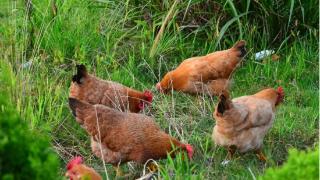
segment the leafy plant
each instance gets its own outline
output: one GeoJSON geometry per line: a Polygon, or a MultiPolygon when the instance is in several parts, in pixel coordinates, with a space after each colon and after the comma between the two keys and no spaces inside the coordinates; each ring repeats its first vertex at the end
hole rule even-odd
{"type": "Polygon", "coordinates": [[[278,168],[273,168],[267,169],[266,174],[261,177],[258,179],[265,180],[270,180],[270,179],[274,180],[291,179],[291,180],[298,179],[319,179],[319,147],[318,147],[314,150],[303,151],[299,151],[296,149],[291,149],[289,152],[289,156],[288,160],[282,167],[278,168]]]}
{"type": "MultiPolygon", "coordinates": [[[[47,132],[51,136],[62,159],[66,161],[74,154],[81,154],[95,169],[103,174],[103,166],[100,159],[93,157],[88,136],[74,120],[67,105],[67,100],[71,78],[74,72],[74,64],[85,63],[91,72],[104,79],[112,80],[140,90],[149,89],[154,90],[154,86],[165,73],[178,66],[181,61],[190,57],[204,55],[214,51],[229,48],[239,39],[242,30],[242,38],[247,41],[248,54],[240,67],[233,76],[232,97],[236,97],[254,93],[258,90],[267,87],[283,86],[286,91],[285,103],[278,109],[276,119],[271,130],[267,135],[264,142],[264,151],[271,163],[267,166],[273,166],[287,160],[287,146],[299,149],[310,146],[318,140],[319,118],[318,111],[319,107],[318,94],[319,88],[318,9],[319,1],[313,0],[308,1],[292,0],[288,1],[272,0],[235,0],[221,1],[193,0],[179,1],[174,9],[172,18],[168,21],[156,48],[153,59],[149,57],[152,45],[174,1],[170,0],[157,1],[143,0],[112,1],[108,0],[32,0],[32,8],[29,18],[24,1],[1,0],[0,5],[0,62],[9,62],[10,67],[0,70],[9,72],[3,79],[10,79],[9,83],[0,80],[0,90],[10,91],[9,100],[29,127],[47,132]],[[266,49],[273,49],[280,58],[277,62],[268,57],[260,62],[254,61],[254,53],[266,49]]],[[[194,97],[174,92],[170,97],[155,92],[153,107],[144,113],[154,116],[157,122],[168,133],[193,145],[198,153],[189,165],[178,158],[158,161],[161,169],[160,178],[203,179],[248,179],[252,177],[252,173],[257,176],[263,173],[265,169],[253,154],[249,153],[240,156],[226,167],[220,165],[226,155],[225,149],[212,145],[211,134],[215,122],[212,118],[212,111],[217,102],[216,98],[211,99],[194,97]]],[[[126,168],[134,174],[141,175],[141,168],[130,165],[126,168]]],[[[106,166],[107,171],[114,172],[111,165],[106,166]]]]}
{"type": "MultiPolygon", "coordinates": [[[[51,148],[48,138],[39,133],[29,129],[25,121],[19,117],[19,115],[10,103],[10,99],[8,97],[8,92],[1,88],[0,93],[0,168],[0,179],[7,179],[5,180],[14,179],[58,179],[59,161],[56,154],[51,148]]],[[[1,66],[0,77],[0,82],[9,85],[11,83],[3,78],[9,76],[4,66],[1,66]]]]}

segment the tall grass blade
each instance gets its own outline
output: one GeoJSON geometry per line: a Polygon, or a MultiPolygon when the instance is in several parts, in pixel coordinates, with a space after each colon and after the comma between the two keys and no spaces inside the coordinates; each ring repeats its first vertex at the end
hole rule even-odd
{"type": "Polygon", "coordinates": [[[287,26],[287,29],[289,29],[289,27],[291,20],[293,12],[294,4],[295,4],[295,0],[291,0],[290,5],[290,11],[289,18],[287,26]]]}
{"type": "Polygon", "coordinates": [[[180,0],[175,0],[173,4],[167,14],[165,19],[162,24],[160,29],[155,39],[151,49],[150,52],[149,57],[153,57],[155,53],[157,46],[164,32],[166,26],[171,19],[174,13],[174,11],[179,1],[180,0]]]}
{"type": "MultiPolygon", "coordinates": [[[[233,2],[231,1],[233,0],[227,0],[227,2],[231,8],[232,10],[233,15],[236,17],[238,16],[238,14],[233,2]]],[[[237,21],[239,28],[240,35],[240,39],[244,38],[243,37],[243,34],[241,22],[240,21],[238,17],[237,21]]]]}
{"type": "Polygon", "coordinates": [[[219,45],[221,40],[225,33],[232,23],[233,23],[238,20],[239,20],[239,18],[243,16],[248,14],[248,12],[244,13],[243,13],[233,18],[226,23],[222,28],[219,34],[219,36],[215,44],[214,49],[215,51],[217,47],[219,45]]]}

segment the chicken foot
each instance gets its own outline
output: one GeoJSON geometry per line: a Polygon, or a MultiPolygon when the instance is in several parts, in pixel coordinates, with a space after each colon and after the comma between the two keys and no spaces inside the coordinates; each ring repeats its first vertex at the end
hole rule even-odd
{"type": "Polygon", "coordinates": [[[113,167],[116,173],[116,177],[122,177],[124,175],[123,171],[122,171],[120,166],[114,165],[113,166],[113,167]]]}
{"type": "Polygon", "coordinates": [[[227,160],[231,160],[233,157],[235,153],[237,148],[235,147],[237,146],[232,145],[228,147],[228,153],[226,158],[227,160]]]}
{"type": "Polygon", "coordinates": [[[235,147],[237,146],[232,145],[228,147],[227,150],[228,151],[227,155],[225,159],[221,164],[225,166],[228,164],[229,164],[229,163],[232,159],[234,154],[235,154],[237,148],[235,147]]]}
{"type": "Polygon", "coordinates": [[[255,153],[260,161],[266,162],[267,160],[267,158],[266,157],[260,149],[259,149],[255,151],[255,153]]]}
{"type": "Polygon", "coordinates": [[[147,166],[150,172],[156,172],[158,169],[158,165],[154,164],[156,163],[151,162],[150,163],[149,162],[147,166]]]}

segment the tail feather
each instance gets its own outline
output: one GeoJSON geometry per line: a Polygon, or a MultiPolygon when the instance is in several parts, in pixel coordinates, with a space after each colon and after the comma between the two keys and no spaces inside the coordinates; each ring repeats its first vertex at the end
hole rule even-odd
{"type": "Polygon", "coordinates": [[[246,46],[246,41],[242,40],[239,41],[232,47],[240,51],[240,53],[239,57],[244,57],[247,53],[245,46],[246,46]]]}
{"type": "Polygon", "coordinates": [[[219,102],[217,107],[217,111],[218,115],[222,116],[224,112],[230,108],[230,104],[229,95],[227,91],[223,91],[223,92],[219,97],[219,102]]]}
{"type": "Polygon", "coordinates": [[[77,74],[72,77],[72,81],[74,82],[78,82],[76,83],[81,84],[81,79],[84,77],[86,77],[87,73],[86,67],[82,64],[76,66],[77,70],[77,74]]]}

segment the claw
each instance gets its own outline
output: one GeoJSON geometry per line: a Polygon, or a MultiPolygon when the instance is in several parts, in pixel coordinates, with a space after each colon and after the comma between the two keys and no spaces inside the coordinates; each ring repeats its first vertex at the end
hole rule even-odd
{"type": "Polygon", "coordinates": [[[229,164],[230,162],[230,160],[224,160],[221,164],[221,165],[225,166],[229,164]]]}

